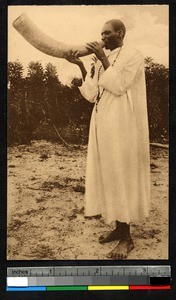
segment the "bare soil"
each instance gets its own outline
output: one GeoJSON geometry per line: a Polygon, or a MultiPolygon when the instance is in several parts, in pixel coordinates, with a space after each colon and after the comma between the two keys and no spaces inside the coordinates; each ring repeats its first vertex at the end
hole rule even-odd
{"type": "MultiPolygon", "coordinates": [[[[23,145],[10,147],[8,151],[8,221],[7,244],[7,260],[80,260],[85,259],[106,260],[106,255],[115,247],[116,242],[102,245],[98,243],[98,237],[110,229],[103,221],[103,219],[89,218],[84,218],[84,206],[86,151],[86,146],[79,149],[68,149],[58,144],[45,141],[34,141],[29,145],[23,145]]],[[[151,208],[150,217],[146,219],[142,222],[131,225],[131,231],[135,247],[127,258],[131,260],[150,259],[168,259],[168,150],[155,147],[151,147],[151,208]]]]}

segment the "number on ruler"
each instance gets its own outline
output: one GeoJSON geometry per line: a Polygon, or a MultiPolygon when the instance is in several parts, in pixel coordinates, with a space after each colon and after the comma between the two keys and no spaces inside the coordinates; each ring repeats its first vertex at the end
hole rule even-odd
{"type": "Polygon", "coordinates": [[[95,275],[99,273],[99,269],[97,267],[94,274],[95,274],[95,275]]]}

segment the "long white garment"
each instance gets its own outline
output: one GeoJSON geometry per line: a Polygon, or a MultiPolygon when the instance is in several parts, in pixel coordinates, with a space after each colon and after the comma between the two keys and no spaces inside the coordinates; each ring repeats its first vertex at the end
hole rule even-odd
{"type": "Polygon", "coordinates": [[[97,113],[94,106],[92,114],[90,127],[87,159],[86,178],[85,215],[88,216],[102,214],[108,224],[115,220],[123,222],[139,221],[148,216],[149,212],[150,184],[149,143],[145,79],[143,61],[143,56],[139,51],[123,46],[121,50],[118,48],[112,51],[109,56],[110,66],[104,71],[100,61],[96,62],[95,74],[92,80],[87,74],[84,84],[80,87],[81,94],[91,102],[95,102],[99,84],[101,95],[103,88],[104,91],[97,107],[97,113]],[[98,80],[98,74],[101,70],[99,81],[98,80]],[[116,62],[112,65],[116,57],[116,62]],[[117,54],[120,50],[118,57],[117,54]]]}

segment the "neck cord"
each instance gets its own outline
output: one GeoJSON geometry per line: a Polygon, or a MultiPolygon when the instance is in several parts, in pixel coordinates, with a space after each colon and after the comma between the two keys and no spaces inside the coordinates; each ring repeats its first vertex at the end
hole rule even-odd
{"type": "MultiPolygon", "coordinates": [[[[96,112],[98,112],[98,108],[97,107],[100,100],[105,90],[105,89],[104,87],[102,91],[100,95],[100,88],[98,84],[98,93],[97,95],[95,104],[96,108],[95,107],[96,112]]],[[[121,46],[111,66],[115,66],[114,65],[119,55],[122,48],[121,46]]],[[[103,66],[104,65],[101,65],[98,71],[98,82],[100,78],[100,72],[103,66]]],[[[109,57],[109,56],[110,55],[106,56],[109,57]]]]}

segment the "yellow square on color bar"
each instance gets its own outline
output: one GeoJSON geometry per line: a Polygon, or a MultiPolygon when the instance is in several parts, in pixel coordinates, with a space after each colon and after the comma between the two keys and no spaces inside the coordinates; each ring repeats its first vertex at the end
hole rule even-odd
{"type": "Polygon", "coordinates": [[[129,286],[88,286],[88,290],[129,290],[129,286]]]}

